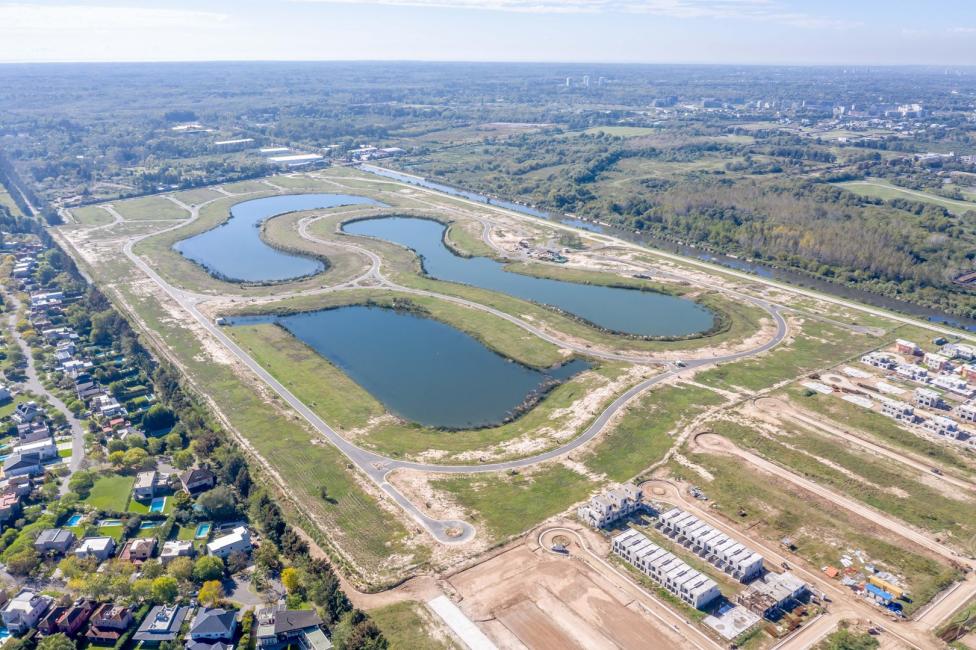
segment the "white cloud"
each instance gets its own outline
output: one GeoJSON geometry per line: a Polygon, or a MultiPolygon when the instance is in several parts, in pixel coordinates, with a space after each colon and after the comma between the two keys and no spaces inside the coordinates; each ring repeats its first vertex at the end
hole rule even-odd
{"type": "Polygon", "coordinates": [[[725,19],[745,19],[778,22],[795,26],[817,28],[845,28],[855,26],[854,23],[783,10],[777,0],[292,0],[307,3],[375,5],[424,8],[482,10],[523,13],[550,13],[575,14],[620,13],[643,14],[685,19],[702,18],[725,19]]]}
{"type": "Polygon", "coordinates": [[[949,28],[949,32],[959,34],[971,34],[976,33],[976,27],[968,27],[959,26],[955,27],[949,28]]]}
{"type": "Polygon", "coordinates": [[[214,26],[226,20],[227,16],[219,13],[192,10],[72,5],[44,5],[18,3],[14,4],[0,4],[0,34],[16,34],[21,37],[26,34],[89,33],[114,32],[137,30],[163,30],[175,28],[214,26]]]}

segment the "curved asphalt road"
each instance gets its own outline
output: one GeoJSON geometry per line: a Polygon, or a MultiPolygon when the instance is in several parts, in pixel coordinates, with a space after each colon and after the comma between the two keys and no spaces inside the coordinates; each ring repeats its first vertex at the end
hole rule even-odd
{"type": "MultiPolygon", "coordinates": [[[[777,327],[776,334],[772,339],[753,349],[708,359],[690,360],[684,368],[673,367],[634,386],[614,400],[582,434],[563,446],[527,458],[479,465],[444,465],[413,462],[389,458],[361,448],[346,440],[268,372],[198,309],[198,302],[209,297],[173,287],[132,250],[135,244],[146,238],[183,227],[198,217],[202,205],[182,206],[192,214],[190,218],[164,230],[132,238],[124,246],[123,251],[127,258],[197,320],[199,324],[315,428],[317,432],[335,446],[436,539],[443,543],[465,542],[474,536],[475,530],[469,523],[457,520],[438,520],[425,515],[387,480],[389,473],[397,469],[410,469],[433,473],[453,474],[486,473],[526,467],[561,456],[586,444],[601,432],[614,415],[630,401],[647,389],[687,370],[744,358],[765,352],[779,344],[786,336],[788,328],[778,306],[756,298],[751,300],[772,315],[777,327]]],[[[398,287],[384,279],[380,272],[381,259],[376,254],[351,244],[345,244],[358,249],[370,258],[373,266],[362,278],[369,277],[392,289],[442,298],[448,298],[440,294],[398,287]]],[[[562,347],[567,347],[565,342],[554,339],[525,322],[502,312],[496,312],[500,316],[562,347]]],[[[494,312],[485,306],[458,299],[461,304],[494,312]]],[[[642,363],[646,358],[637,359],[623,355],[623,360],[642,363]]],[[[584,349],[580,353],[596,356],[592,350],[584,349]]]]}

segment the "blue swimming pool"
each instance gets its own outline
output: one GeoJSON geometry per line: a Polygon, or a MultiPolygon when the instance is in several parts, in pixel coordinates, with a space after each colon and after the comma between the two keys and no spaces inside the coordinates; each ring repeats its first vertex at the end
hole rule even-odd
{"type": "Polygon", "coordinates": [[[201,538],[206,537],[209,533],[211,529],[211,523],[202,523],[197,526],[195,533],[195,538],[201,538]]]}
{"type": "Polygon", "coordinates": [[[140,524],[140,530],[152,529],[157,527],[161,525],[161,522],[153,521],[145,521],[140,524]]]}
{"type": "Polygon", "coordinates": [[[78,525],[83,518],[83,515],[79,514],[74,514],[67,520],[66,525],[68,527],[74,527],[78,525]]]}
{"type": "Polygon", "coordinates": [[[155,497],[152,501],[149,508],[149,513],[162,513],[164,509],[166,502],[166,497],[155,497]]]}

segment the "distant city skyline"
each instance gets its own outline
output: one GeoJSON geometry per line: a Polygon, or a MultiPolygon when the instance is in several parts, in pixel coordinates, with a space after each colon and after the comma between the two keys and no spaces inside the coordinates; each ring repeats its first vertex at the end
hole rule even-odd
{"type": "Polygon", "coordinates": [[[805,65],[976,65],[976,4],[962,0],[944,0],[927,3],[771,0],[257,0],[26,0],[14,3],[0,1],[0,62],[111,61],[343,60],[506,61],[621,63],[715,63],[805,65]]]}

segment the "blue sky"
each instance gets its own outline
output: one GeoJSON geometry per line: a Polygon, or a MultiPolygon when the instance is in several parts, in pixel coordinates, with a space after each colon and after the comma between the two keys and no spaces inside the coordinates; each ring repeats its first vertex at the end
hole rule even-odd
{"type": "Polygon", "coordinates": [[[24,0],[12,3],[0,0],[0,61],[355,60],[371,59],[687,63],[855,64],[909,64],[976,65],[976,3],[972,0],[807,0],[141,0],[24,0]]]}

